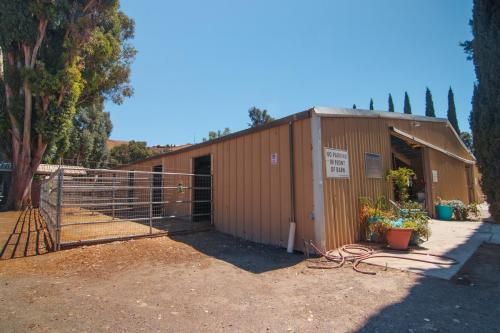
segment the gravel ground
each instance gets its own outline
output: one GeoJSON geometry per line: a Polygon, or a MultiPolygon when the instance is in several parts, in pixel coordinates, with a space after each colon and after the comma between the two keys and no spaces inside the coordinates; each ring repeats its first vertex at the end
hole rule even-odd
{"type": "Polygon", "coordinates": [[[500,247],[485,244],[466,265],[455,280],[447,281],[394,270],[386,270],[373,266],[363,267],[378,272],[375,276],[358,274],[348,267],[332,270],[308,270],[300,254],[289,255],[282,250],[254,244],[215,232],[203,232],[174,238],[162,237],[84,247],[32,257],[0,261],[0,332],[7,332],[182,332],[205,331],[250,332],[425,332],[429,331],[454,332],[500,332],[500,247]]]}

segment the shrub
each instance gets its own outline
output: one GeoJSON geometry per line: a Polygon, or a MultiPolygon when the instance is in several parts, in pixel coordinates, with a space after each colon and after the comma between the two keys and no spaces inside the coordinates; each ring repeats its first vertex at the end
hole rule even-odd
{"type": "Polygon", "coordinates": [[[479,209],[477,203],[465,204],[459,200],[443,200],[439,197],[436,204],[440,205],[449,206],[453,209],[453,220],[464,221],[471,220],[470,217],[472,214],[476,220],[479,216],[479,209]]]}

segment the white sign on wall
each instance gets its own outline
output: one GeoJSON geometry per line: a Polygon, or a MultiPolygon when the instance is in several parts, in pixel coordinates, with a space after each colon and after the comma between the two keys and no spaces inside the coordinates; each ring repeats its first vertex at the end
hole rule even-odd
{"type": "Polygon", "coordinates": [[[438,171],[436,170],[432,170],[432,181],[435,183],[439,182],[438,181],[438,171]]]}
{"type": "Polygon", "coordinates": [[[272,153],[271,156],[271,165],[277,165],[278,163],[278,153],[272,153]]]}
{"type": "Polygon", "coordinates": [[[325,152],[326,174],[327,178],[349,178],[349,162],[348,151],[344,150],[329,148],[325,148],[325,152]]]}

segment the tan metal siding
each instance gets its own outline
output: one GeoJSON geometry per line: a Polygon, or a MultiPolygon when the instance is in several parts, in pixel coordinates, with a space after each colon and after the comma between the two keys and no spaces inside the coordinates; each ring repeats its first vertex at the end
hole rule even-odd
{"type": "Polygon", "coordinates": [[[369,179],[365,177],[364,154],[368,152],[381,154],[384,171],[390,167],[391,160],[389,135],[387,125],[383,125],[379,120],[368,119],[336,118],[325,118],[321,119],[322,146],[347,150],[349,154],[350,172],[350,179],[340,179],[326,178],[326,172],[324,168],[324,188],[326,243],[327,248],[335,248],[345,244],[354,242],[359,239],[360,226],[358,221],[359,201],[360,196],[368,196],[374,198],[380,195],[391,197],[390,185],[383,179],[369,179]]]}
{"type": "MultiPolygon", "coordinates": [[[[368,152],[381,153],[385,172],[391,167],[391,152],[389,127],[395,127],[406,132],[467,159],[471,158],[470,154],[463,148],[450,129],[443,123],[419,122],[397,119],[376,119],[345,117],[321,117],[321,127],[323,148],[328,147],[344,149],[349,151],[350,179],[334,179],[326,178],[326,171],[323,165],[324,175],[324,200],[326,244],[328,248],[336,248],[342,245],[358,241],[360,236],[359,215],[359,197],[364,196],[375,198],[381,194],[391,199],[393,195],[390,184],[384,179],[368,179],[365,175],[364,154],[368,152]]],[[[440,193],[445,199],[456,198],[468,202],[466,175],[464,163],[428,148],[427,166],[423,166],[427,174],[427,181],[431,181],[430,170],[438,168],[441,178],[439,183],[432,186],[431,204],[440,193]]]]}
{"type": "MultiPolygon", "coordinates": [[[[437,170],[438,174],[438,182],[432,182],[432,202],[434,203],[438,197],[445,200],[452,200],[457,199],[467,203],[469,202],[468,187],[467,174],[466,165],[458,160],[450,157],[440,152],[430,149],[429,148],[430,170],[437,170]]],[[[432,177],[428,178],[432,181],[432,177]]]]}
{"type": "MultiPolygon", "coordinates": [[[[223,232],[260,243],[285,246],[287,242],[290,218],[290,164],[288,123],[236,137],[199,148],[164,156],[124,167],[130,170],[151,170],[153,166],[163,163],[165,172],[192,172],[192,158],[212,153],[214,192],[214,223],[216,228],[223,232]],[[278,165],[271,165],[271,153],[278,153],[278,165]]],[[[294,121],[296,212],[297,227],[295,249],[302,249],[302,239],[313,239],[312,200],[312,171],[310,118],[294,121]]],[[[191,208],[185,207],[186,212],[191,208]]]]}
{"type": "MultiPolygon", "coordinates": [[[[312,163],[312,153],[311,128],[310,119],[306,119],[295,122],[294,129],[294,141],[295,147],[294,151],[295,187],[297,233],[295,239],[295,248],[303,249],[302,239],[309,240],[314,240],[314,220],[312,219],[313,209],[312,163]]],[[[287,195],[290,196],[289,190],[287,195]]]]}

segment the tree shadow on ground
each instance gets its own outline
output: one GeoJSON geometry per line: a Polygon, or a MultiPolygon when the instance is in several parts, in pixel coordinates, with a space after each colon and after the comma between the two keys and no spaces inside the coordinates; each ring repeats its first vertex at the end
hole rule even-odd
{"type": "Polygon", "coordinates": [[[426,276],[421,277],[416,285],[410,289],[409,293],[402,301],[386,307],[368,319],[358,332],[500,332],[500,269],[500,245],[483,243],[457,274],[450,281],[426,276]]]}
{"type": "Polygon", "coordinates": [[[0,248],[0,260],[10,259],[34,256],[44,254],[53,250],[53,244],[45,224],[38,210],[30,208],[20,212],[17,219],[12,219],[12,222],[3,224],[1,228],[10,228],[12,230],[8,236],[2,239],[3,243],[0,248]]]}
{"type": "Polygon", "coordinates": [[[281,248],[259,244],[238,238],[215,231],[209,231],[187,234],[170,235],[170,237],[175,240],[186,244],[207,255],[229,263],[242,269],[256,274],[288,267],[296,265],[304,260],[303,255],[298,253],[287,254],[283,248],[281,248]]]}

